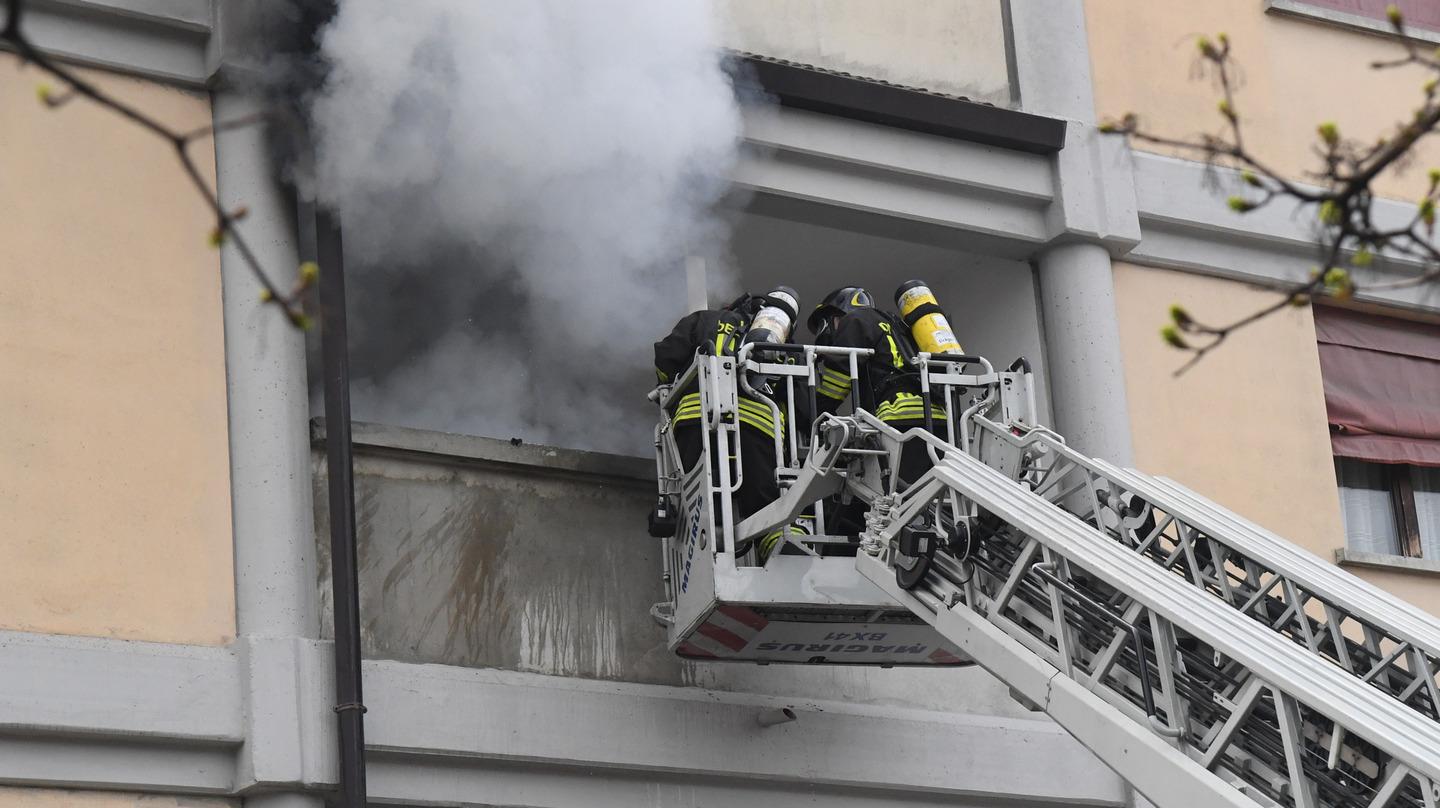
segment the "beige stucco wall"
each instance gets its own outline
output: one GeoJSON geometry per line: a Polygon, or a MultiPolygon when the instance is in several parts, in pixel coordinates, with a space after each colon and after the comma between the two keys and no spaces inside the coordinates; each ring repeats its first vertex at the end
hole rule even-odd
{"type": "MultiPolygon", "coordinates": [[[[1385,37],[1321,24],[1310,20],[1266,14],[1262,0],[1085,0],[1098,115],[1116,118],[1133,110],[1149,130],[1180,137],[1219,131],[1223,122],[1215,107],[1221,93],[1212,81],[1193,76],[1198,63],[1195,36],[1225,32],[1230,36],[1244,83],[1237,97],[1248,147],[1265,158],[1274,170],[1296,177],[1318,166],[1310,147],[1316,142],[1315,127],[1322,121],[1336,121],[1343,134],[1369,143],[1408,118],[1420,101],[1424,72],[1411,68],[1376,73],[1368,67],[1372,61],[1403,56],[1403,51],[1385,37]]],[[[1426,168],[1440,164],[1440,143],[1430,143],[1410,171],[1383,175],[1376,184],[1384,195],[1406,199],[1419,198],[1427,181],[1426,168]]],[[[1137,148],[1167,150],[1138,143],[1137,148]]]]}
{"type": "MultiPolygon", "coordinates": [[[[0,628],[200,644],[224,644],[235,632],[228,470],[227,418],[218,255],[207,244],[207,212],[165,143],[83,100],[52,112],[36,102],[34,69],[18,70],[13,56],[0,53],[0,242],[0,501],[0,628]]],[[[207,97],[96,72],[88,73],[98,84],[173,125],[191,129],[210,122],[207,97]]],[[[214,155],[207,141],[194,147],[204,173],[213,175],[214,155]]]]}
{"type": "Polygon", "coordinates": [[[826,0],[721,0],[718,5],[727,47],[1000,104],[1009,104],[1010,96],[1001,0],[826,0]]]}
{"type": "MultiPolygon", "coordinates": [[[[1227,322],[1250,313],[1277,299],[1275,292],[1210,277],[1117,263],[1114,268],[1118,314],[1137,465],[1143,471],[1170,477],[1330,561],[1345,541],[1332,458],[1311,310],[1290,308],[1234,334],[1223,346],[1177,379],[1171,375],[1188,356],[1163,344],[1159,336],[1170,302],[1181,301],[1196,317],[1208,322],[1227,322]]],[[[1436,614],[1440,614],[1440,586],[1427,574],[1354,569],[1356,574],[1436,614]]]]}
{"type": "Polygon", "coordinates": [[[237,802],[229,799],[185,796],[150,795],[116,792],[6,787],[0,785],[0,808],[231,808],[237,802]]]}

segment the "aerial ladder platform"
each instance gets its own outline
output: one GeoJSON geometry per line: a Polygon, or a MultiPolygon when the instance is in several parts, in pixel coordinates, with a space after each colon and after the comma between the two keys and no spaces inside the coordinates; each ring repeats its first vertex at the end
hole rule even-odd
{"type": "Polygon", "coordinates": [[[808,423],[821,364],[849,369],[854,392],[867,351],[796,345],[745,346],[736,357],[700,355],[685,375],[651,393],[662,412],[655,439],[660,496],[650,532],[663,540],[665,600],[652,610],[677,654],[697,660],[772,663],[980,666],[1004,682],[1018,702],[1046,713],[1157,806],[1440,807],[1440,624],[1432,617],[1172,481],[1087,458],[1038,422],[1030,370],[1022,359],[1001,372],[980,356],[915,356],[932,428],[899,432],[852,399],[845,415],[823,415],[808,423]],[[742,479],[740,397],[763,403],[772,413],[779,499],[741,519],[732,501],[742,479]],[[700,391],[702,459],[683,468],[671,419],[682,393],[700,391]],[[869,508],[857,536],[831,535],[826,513],[857,499],[869,508]],[[902,450],[920,445],[933,461],[930,470],[906,486],[895,473],[902,450]],[[781,546],[760,563],[756,539],[782,530],[781,546]]]}

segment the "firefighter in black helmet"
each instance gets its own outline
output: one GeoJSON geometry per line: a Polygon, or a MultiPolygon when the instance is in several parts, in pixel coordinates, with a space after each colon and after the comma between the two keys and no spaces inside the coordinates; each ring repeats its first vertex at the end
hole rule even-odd
{"type": "MultiPolygon", "coordinates": [[[[793,322],[797,298],[792,290],[780,287],[767,296],[743,294],[722,309],[709,309],[692,312],[680,320],[668,336],[653,345],[657,379],[663,384],[680,378],[698,355],[735,356],[758,314],[769,306],[784,306],[793,322]]],[[[765,403],[740,395],[738,401],[739,432],[742,484],[732,500],[737,521],[746,518],[779,497],[776,475],[776,450],[777,426],[770,408],[765,403]]],[[[703,445],[702,410],[698,385],[692,382],[682,396],[672,418],[672,429],[685,471],[690,471],[700,459],[703,445]]],[[[762,547],[761,563],[775,544],[770,542],[762,547]]],[[[782,409],[778,436],[783,438],[785,414],[782,409]]]]}
{"type": "MultiPolygon", "coordinates": [[[[917,369],[911,359],[917,352],[910,331],[900,319],[878,309],[868,291],[860,287],[849,286],[838,289],[826,296],[810,315],[808,325],[818,345],[839,347],[872,349],[874,354],[859,364],[858,405],[901,432],[925,425],[924,406],[917,369]]],[[[821,413],[834,413],[853,392],[847,358],[831,356],[822,367],[817,386],[817,402],[821,413]]],[[[930,462],[923,442],[911,441],[905,446],[898,471],[901,482],[912,482],[928,470],[930,462]]],[[[947,415],[940,406],[932,406],[932,421],[943,422],[947,415]]]]}

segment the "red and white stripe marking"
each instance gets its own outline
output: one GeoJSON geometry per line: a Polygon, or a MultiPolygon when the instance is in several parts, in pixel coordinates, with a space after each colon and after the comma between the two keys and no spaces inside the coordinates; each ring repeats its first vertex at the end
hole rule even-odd
{"type": "Polygon", "coordinates": [[[942,648],[938,648],[929,655],[929,660],[938,664],[943,664],[947,665],[956,664],[963,664],[967,661],[942,648]]]}
{"type": "Polygon", "coordinates": [[[729,605],[719,605],[685,642],[676,649],[681,655],[705,658],[727,658],[739,655],[770,622],[749,608],[729,605]]]}
{"type": "Polygon", "coordinates": [[[689,642],[682,642],[677,648],[677,653],[682,656],[687,657],[710,659],[716,658],[714,654],[700,648],[689,642]]]}

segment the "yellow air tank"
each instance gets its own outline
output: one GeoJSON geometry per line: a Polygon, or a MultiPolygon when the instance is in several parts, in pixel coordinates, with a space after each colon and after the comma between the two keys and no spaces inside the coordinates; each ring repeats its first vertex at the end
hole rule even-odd
{"type": "Polygon", "coordinates": [[[935,297],[923,280],[910,280],[898,287],[895,294],[895,301],[903,321],[910,330],[920,350],[930,354],[962,354],[963,350],[935,297]]]}

